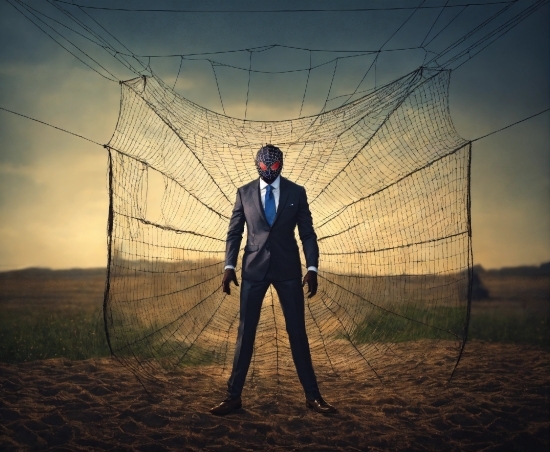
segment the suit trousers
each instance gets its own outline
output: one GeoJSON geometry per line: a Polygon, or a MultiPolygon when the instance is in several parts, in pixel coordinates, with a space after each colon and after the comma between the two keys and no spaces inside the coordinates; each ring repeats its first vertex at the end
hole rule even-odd
{"type": "Polygon", "coordinates": [[[257,326],[259,321],[262,303],[268,288],[272,284],[277,292],[284,316],[293,359],[299,379],[302,385],[307,398],[316,400],[320,395],[315,374],[313,368],[307,335],[305,327],[305,315],[304,294],[300,278],[283,281],[272,281],[266,278],[262,281],[256,281],[242,280],[240,298],[240,321],[231,376],[228,381],[228,396],[234,398],[240,396],[242,391],[252,356],[257,326]]]}

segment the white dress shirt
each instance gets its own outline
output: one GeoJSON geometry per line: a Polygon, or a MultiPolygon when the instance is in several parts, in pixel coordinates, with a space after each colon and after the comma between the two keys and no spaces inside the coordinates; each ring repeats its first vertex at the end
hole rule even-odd
{"type": "MultiPolygon", "coordinates": [[[[280,195],[280,174],[271,185],[272,189],[272,193],[274,197],[276,210],[277,211],[279,205],[280,195]]],[[[266,188],[268,184],[262,179],[260,177],[260,191],[262,207],[265,209],[265,204],[266,188]]],[[[318,272],[318,268],[311,266],[306,269],[309,271],[313,271],[318,272]]],[[[235,267],[231,265],[226,265],[224,270],[229,269],[235,269],[235,267]]]]}
{"type": "MultiPolygon", "coordinates": [[[[273,194],[275,201],[276,212],[279,204],[280,194],[280,174],[271,185],[273,194]]],[[[260,190],[262,206],[265,210],[265,203],[266,189],[268,184],[262,179],[260,179],[260,190]]]]}

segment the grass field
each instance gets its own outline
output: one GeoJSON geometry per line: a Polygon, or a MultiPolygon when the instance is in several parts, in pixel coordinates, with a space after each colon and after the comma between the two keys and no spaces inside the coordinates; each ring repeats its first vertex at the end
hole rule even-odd
{"type": "MultiPolygon", "coordinates": [[[[76,360],[110,355],[103,327],[102,307],[105,270],[98,269],[82,271],[53,271],[42,270],[0,273],[0,361],[11,363],[61,357],[76,360]]],[[[490,300],[473,302],[469,336],[471,340],[525,344],[546,349],[550,348],[550,319],[549,312],[550,276],[501,277],[497,275],[484,275],[483,280],[491,295],[490,300]]],[[[399,326],[400,318],[381,315],[371,319],[353,333],[357,342],[384,341],[387,328],[400,329],[403,334],[391,340],[404,341],[421,338],[448,338],[446,334],[407,322],[407,327],[399,326]]],[[[450,328],[463,323],[463,313],[458,311],[448,312],[449,308],[443,307],[432,312],[430,320],[442,322],[450,328]]],[[[421,313],[408,312],[414,317],[421,319],[421,313]]]]}
{"type": "Polygon", "coordinates": [[[550,319],[547,307],[545,313],[542,308],[528,309],[509,309],[497,307],[492,310],[475,308],[471,319],[470,326],[469,338],[473,340],[484,340],[490,342],[498,342],[533,345],[550,351],[550,319]]]}
{"type": "Polygon", "coordinates": [[[391,336],[391,342],[402,342],[420,339],[441,339],[452,340],[453,336],[448,331],[458,332],[463,330],[465,319],[465,309],[445,307],[432,308],[427,316],[425,310],[418,307],[404,309],[402,305],[391,310],[402,316],[397,316],[375,310],[355,331],[352,338],[359,343],[378,342],[387,342],[391,336]],[[427,327],[431,325],[436,327],[427,327]]]}
{"type": "Polygon", "coordinates": [[[105,283],[105,269],[51,271],[44,269],[29,269],[24,271],[0,273],[0,361],[11,363],[61,357],[76,360],[110,355],[104,333],[102,313],[103,292],[105,283]]]}
{"type": "Polygon", "coordinates": [[[0,361],[12,363],[52,358],[65,357],[72,360],[79,360],[94,357],[110,356],[104,332],[102,314],[100,309],[90,310],[81,310],[70,307],[36,307],[30,309],[19,306],[2,307],[2,316],[0,320],[0,361]]]}
{"type": "Polygon", "coordinates": [[[508,271],[489,271],[480,273],[480,278],[488,290],[491,297],[487,300],[473,301],[469,338],[494,342],[501,342],[532,345],[546,350],[550,349],[550,276],[547,272],[529,275],[521,274],[520,269],[516,272],[512,269],[508,271]]]}

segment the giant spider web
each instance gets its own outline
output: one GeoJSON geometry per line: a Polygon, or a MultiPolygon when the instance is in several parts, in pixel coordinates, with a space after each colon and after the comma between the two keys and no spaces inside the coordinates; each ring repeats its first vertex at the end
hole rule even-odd
{"type": "MultiPolygon", "coordinates": [[[[460,138],[452,126],[448,106],[449,72],[462,66],[546,4],[550,0],[444,3],[419,1],[414,4],[345,9],[233,9],[123,8],[62,2],[28,3],[22,0],[7,0],[10,5],[63,49],[106,80],[118,82],[130,73],[139,78],[123,82],[119,121],[109,145],[109,174],[108,269],[104,305],[105,330],[112,353],[138,375],[158,379],[166,372],[194,365],[210,366],[211,372],[229,373],[238,322],[239,289],[226,296],[221,290],[226,231],[237,187],[257,177],[252,159],[258,148],[268,142],[281,146],[285,154],[284,176],[306,187],[321,250],[319,295],[306,300],[306,324],[317,375],[352,373],[383,379],[422,367],[422,372],[447,368],[451,377],[467,340],[472,280],[470,209],[470,143],[460,138]],[[97,10],[120,13],[183,14],[240,14],[243,18],[303,15],[305,29],[313,32],[297,42],[309,42],[322,32],[330,50],[289,46],[290,36],[284,36],[283,42],[242,49],[206,52],[198,34],[176,52],[135,54],[100,22],[97,10]],[[360,21],[341,21],[370,31],[370,50],[348,50],[337,50],[332,15],[363,12],[360,21]],[[328,28],[310,21],[314,14],[331,12],[328,28]],[[296,76],[282,88],[275,85],[285,76],[296,76]],[[286,99],[284,114],[272,105],[286,99]],[[268,95],[261,103],[254,100],[258,91],[268,95]],[[405,20],[388,20],[389,11],[405,20]],[[387,38],[375,30],[389,30],[387,38]]],[[[294,373],[282,315],[275,292],[269,291],[264,301],[250,376],[275,375],[274,381],[294,373]]],[[[260,44],[277,35],[277,24],[261,22],[260,44]]],[[[178,20],[157,23],[169,24],[170,36],[184,25],[178,20]]],[[[140,32],[145,48],[152,50],[154,40],[140,32]]],[[[203,27],[212,36],[225,40],[223,33],[203,27]]],[[[160,31],[148,26],[149,35],[160,31]]]]}
{"type": "MultiPolygon", "coordinates": [[[[155,75],[123,81],[119,122],[109,145],[109,265],[104,311],[106,332],[113,355],[140,375],[157,378],[168,372],[198,365],[210,365],[213,372],[230,375],[239,318],[239,288],[233,288],[229,297],[221,289],[227,227],[238,187],[258,177],[252,158],[264,143],[274,143],[284,151],[284,176],[306,188],[320,248],[319,291],[312,299],[306,298],[306,324],[314,367],[318,376],[352,373],[383,379],[396,373],[411,371],[432,355],[452,374],[465,345],[469,316],[471,269],[472,264],[469,185],[470,175],[470,143],[459,137],[452,124],[448,106],[449,71],[421,68],[338,108],[293,120],[257,121],[233,118],[201,107],[179,95],[155,75]]],[[[295,374],[282,312],[275,291],[270,289],[264,299],[249,377],[276,376],[278,380],[295,374]]]]}

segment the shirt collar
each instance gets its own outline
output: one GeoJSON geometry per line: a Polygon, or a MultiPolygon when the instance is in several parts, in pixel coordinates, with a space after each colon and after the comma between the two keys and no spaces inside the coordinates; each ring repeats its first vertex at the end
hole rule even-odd
{"type": "MultiPolygon", "coordinates": [[[[272,187],[272,189],[279,189],[280,185],[280,176],[281,178],[280,174],[271,185],[272,187]]],[[[260,177],[260,190],[264,190],[268,184],[262,179],[260,177]]]]}

